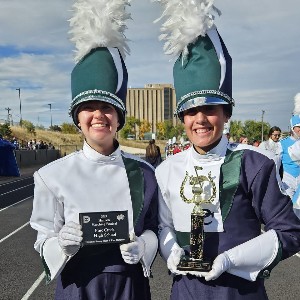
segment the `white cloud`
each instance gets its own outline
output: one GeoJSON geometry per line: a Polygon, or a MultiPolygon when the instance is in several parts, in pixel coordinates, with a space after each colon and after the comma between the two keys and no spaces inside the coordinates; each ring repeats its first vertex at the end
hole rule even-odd
{"type": "MultiPolygon", "coordinates": [[[[233,118],[243,121],[249,119],[261,120],[261,111],[265,110],[264,119],[272,125],[277,125],[283,129],[287,129],[293,106],[294,95],[300,91],[299,80],[300,61],[298,57],[300,46],[300,29],[297,23],[300,15],[300,2],[292,0],[281,1],[257,0],[248,1],[242,0],[216,0],[215,5],[222,10],[222,16],[215,18],[218,29],[233,59],[233,96],[236,101],[233,118]]],[[[68,107],[71,99],[70,82],[70,73],[73,67],[73,46],[69,41],[69,27],[68,20],[71,16],[72,0],[52,0],[47,2],[35,0],[0,0],[1,7],[0,16],[0,26],[6,30],[0,30],[0,119],[6,118],[7,112],[4,108],[11,107],[14,120],[18,120],[19,112],[19,101],[17,88],[21,88],[22,110],[23,118],[30,120],[34,123],[40,122],[47,127],[50,123],[49,108],[48,103],[52,103],[53,123],[72,122],[68,115],[68,107]]],[[[158,40],[160,24],[152,24],[161,14],[161,6],[148,0],[133,0],[130,9],[133,20],[128,22],[128,29],[125,34],[130,40],[131,55],[125,59],[129,75],[129,86],[140,87],[148,83],[172,83],[172,64],[170,58],[163,54],[163,43],[158,40]]]]}

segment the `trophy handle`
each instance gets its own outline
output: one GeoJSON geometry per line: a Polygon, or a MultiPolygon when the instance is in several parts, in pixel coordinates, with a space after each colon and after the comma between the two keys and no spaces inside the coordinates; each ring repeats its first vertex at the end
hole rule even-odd
{"type": "Polygon", "coordinates": [[[186,183],[189,178],[188,172],[186,170],[186,174],[182,183],[180,187],[180,196],[185,203],[192,203],[192,199],[187,199],[185,195],[184,194],[184,187],[186,183]]]}
{"type": "Polygon", "coordinates": [[[205,203],[209,203],[213,202],[213,200],[216,196],[216,186],[211,175],[211,170],[208,174],[208,177],[209,181],[212,185],[212,194],[210,198],[206,200],[205,199],[205,203]]]}

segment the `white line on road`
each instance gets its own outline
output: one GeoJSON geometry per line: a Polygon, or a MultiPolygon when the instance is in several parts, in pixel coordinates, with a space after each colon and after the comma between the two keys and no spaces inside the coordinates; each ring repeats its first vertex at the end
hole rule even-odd
{"type": "Polygon", "coordinates": [[[33,178],[32,176],[28,176],[23,178],[22,178],[11,181],[5,182],[4,183],[0,183],[0,185],[1,187],[6,185],[10,185],[21,181],[25,180],[29,178],[33,178]]]}
{"type": "Polygon", "coordinates": [[[23,228],[29,224],[29,222],[26,223],[11,233],[0,240],[0,244],[1,243],[11,236],[16,233],[23,228]]]}
{"type": "Polygon", "coordinates": [[[21,300],[25,300],[29,299],[29,298],[45,277],[45,273],[43,272],[34,283],[22,298],[21,300]]]}
{"type": "Polygon", "coordinates": [[[33,184],[34,183],[27,185],[26,185],[16,189],[12,190],[9,191],[2,194],[0,194],[0,196],[2,196],[7,194],[12,193],[19,190],[23,189],[29,186],[32,186],[33,184]]]}
{"type": "Polygon", "coordinates": [[[0,212],[6,209],[16,205],[17,204],[18,204],[33,197],[34,196],[30,196],[26,198],[13,204],[1,209],[0,208],[0,212]]]}

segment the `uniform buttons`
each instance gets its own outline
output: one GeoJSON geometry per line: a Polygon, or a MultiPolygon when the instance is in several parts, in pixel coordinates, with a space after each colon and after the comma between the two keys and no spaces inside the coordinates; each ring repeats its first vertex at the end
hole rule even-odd
{"type": "Polygon", "coordinates": [[[263,272],[263,276],[266,277],[270,275],[270,271],[268,270],[264,270],[263,272]]]}

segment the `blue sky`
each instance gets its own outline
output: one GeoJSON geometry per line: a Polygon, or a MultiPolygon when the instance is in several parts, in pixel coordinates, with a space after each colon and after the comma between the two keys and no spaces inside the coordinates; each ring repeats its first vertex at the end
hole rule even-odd
{"type": "MultiPolygon", "coordinates": [[[[277,125],[284,130],[288,129],[289,119],[293,110],[293,98],[300,90],[300,61],[299,57],[300,47],[300,2],[295,0],[287,0],[283,2],[278,0],[216,0],[215,5],[222,11],[222,15],[216,18],[216,25],[233,59],[233,96],[236,102],[232,119],[244,121],[250,119],[260,121],[264,109],[264,121],[269,122],[271,126],[277,125]]],[[[21,88],[22,118],[46,127],[50,126],[50,117],[49,104],[51,104],[53,124],[59,125],[64,122],[72,122],[67,111],[71,100],[70,83],[70,73],[74,66],[73,55],[74,46],[69,40],[69,24],[67,20],[71,17],[71,7],[74,0],[52,0],[47,2],[35,0],[0,0],[1,7],[0,16],[0,84],[0,119],[7,119],[7,108],[10,108],[13,120],[18,121],[20,117],[18,92],[17,88],[21,88]]],[[[148,83],[172,83],[172,71],[173,61],[163,53],[163,43],[158,40],[160,24],[153,24],[154,20],[161,15],[161,6],[148,0],[133,0],[129,9],[133,20],[129,21],[126,35],[130,40],[131,55],[126,58],[126,63],[129,74],[129,87],[142,87],[148,83]]]]}

